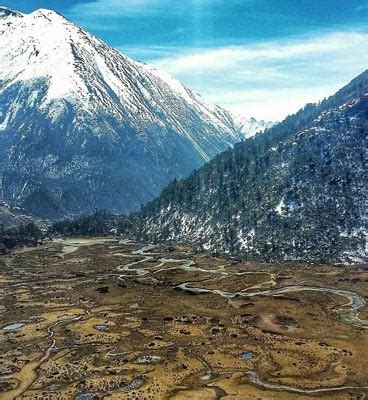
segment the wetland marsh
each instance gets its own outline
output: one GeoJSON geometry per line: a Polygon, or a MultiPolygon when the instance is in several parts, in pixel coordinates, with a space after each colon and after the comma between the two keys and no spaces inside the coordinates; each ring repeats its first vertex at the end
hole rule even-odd
{"type": "Polygon", "coordinates": [[[368,308],[366,302],[368,294],[368,271],[363,268],[322,266],[299,263],[270,264],[254,262],[238,262],[205,254],[195,254],[190,248],[179,246],[172,248],[134,243],[129,240],[98,238],[94,239],[66,239],[46,242],[37,248],[18,250],[2,258],[0,268],[0,399],[99,399],[103,398],[134,399],[299,399],[307,398],[356,399],[368,397],[368,308]]]}

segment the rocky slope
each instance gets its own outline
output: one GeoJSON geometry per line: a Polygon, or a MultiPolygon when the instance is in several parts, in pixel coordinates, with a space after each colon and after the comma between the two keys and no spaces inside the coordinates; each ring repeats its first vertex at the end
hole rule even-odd
{"type": "Polygon", "coordinates": [[[42,9],[27,15],[2,7],[0,11],[0,162],[2,166],[4,199],[23,207],[38,216],[56,218],[88,212],[96,208],[117,212],[127,212],[138,208],[143,203],[155,197],[166,184],[174,178],[184,177],[220,152],[244,138],[228,112],[218,107],[208,105],[198,96],[171,77],[146,65],[135,61],[115,50],[55,12],[42,9]]]}
{"type": "Polygon", "coordinates": [[[365,163],[366,137],[368,130],[368,70],[336,94],[319,104],[310,104],[263,135],[258,135],[219,155],[185,180],[171,183],[162,193],[159,198],[148,204],[136,218],[136,234],[151,240],[185,241],[206,249],[268,260],[305,260],[323,262],[361,263],[366,259],[366,167],[365,163]]]}
{"type": "Polygon", "coordinates": [[[26,212],[18,207],[14,206],[10,206],[10,205],[0,200],[0,227],[7,229],[17,227],[21,225],[26,225],[30,223],[35,222],[41,226],[45,226],[41,222],[36,220],[31,216],[26,214],[26,212]]]}

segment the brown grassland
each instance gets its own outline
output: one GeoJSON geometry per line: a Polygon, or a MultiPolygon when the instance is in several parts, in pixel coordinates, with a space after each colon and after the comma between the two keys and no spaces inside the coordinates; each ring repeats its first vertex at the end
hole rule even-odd
{"type": "Polygon", "coordinates": [[[5,400],[17,398],[32,399],[214,399],[363,399],[368,397],[368,310],[364,300],[368,298],[368,270],[363,268],[323,266],[300,263],[269,264],[253,262],[239,263],[228,259],[193,253],[190,248],[145,247],[123,240],[99,238],[46,242],[37,248],[20,249],[0,259],[0,399],[5,400]]]}

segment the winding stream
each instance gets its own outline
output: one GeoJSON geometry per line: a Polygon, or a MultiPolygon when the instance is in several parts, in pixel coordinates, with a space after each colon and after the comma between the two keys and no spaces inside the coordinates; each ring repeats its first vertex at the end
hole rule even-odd
{"type": "MultiPolygon", "coordinates": [[[[246,274],[263,273],[271,276],[271,280],[247,288],[240,291],[233,292],[229,292],[219,289],[213,289],[190,286],[199,282],[185,282],[173,287],[197,294],[206,293],[210,293],[224,297],[230,300],[236,297],[250,298],[258,296],[273,296],[287,293],[311,291],[313,292],[330,293],[347,299],[348,303],[335,307],[333,310],[342,321],[355,327],[366,330],[368,329],[368,321],[359,319],[358,315],[361,308],[365,306],[366,302],[363,297],[354,292],[330,288],[302,285],[294,285],[278,288],[249,292],[249,290],[260,289],[266,284],[276,287],[276,282],[275,275],[266,271],[260,272],[256,271],[236,272],[223,271],[218,269],[204,269],[196,266],[193,260],[170,259],[164,258],[159,259],[160,263],[155,271],[150,271],[149,267],[141,268],[133,268],[136,266],[147,261],[152,260],[157,253],[146,253],[156,247],[152,245],[142,247],[131,254],[138,254],[145,257],[143,259],[118,267],[119,272],[129,272],[129,274],[122,274],[120,277],[132,276],[131,272],[136,276],[142,276],[148,274],[161,272],[165,270],[180,269],[189,271],[219,274],[226,276],[234,275],[241,276],[246,274]],[[166,263],[177,263],[180,265],[172,267],[165,268],[166,263]]],[[[246,374],[249,378],[250,382],[258,386],[269,390],[280,391],[284,391],[293,393],[311,395],[348,390],[366,390],[368,387],[341,386],[315,389],[304,389],[283,385],[274,384],[265,382],[260,379],[256,371],[247,371],[246,374]]],[[[202,358],[198,358],[205,368],[207,373],[201,379],[206,380],[211,379],[213,372],[210,365],[202,358]]]]}
{"type": "Polygon", "coordinates": [[[256,385],[263,388],[276,391],[285,391],[293,393],[312,395],[324,393],[341,391],[350,390],[364,390],[368,389],[368,386],[363,387],[345,386],[341,386],[325,388],[313,389],[302,389],[294,387],[283,385],[273,384],[261,381],[258,375],[255,371],[249,371],[245,373],[247,374],[251,382],[256,385]]]}
{"type": "MultiPolygon", "coordinates": [[[[81,320],[83,315],[79,314],[80,315],[64,318],[59,320],[50,325],[47,329],[48,337],[47,335],[46,341],[52,339],[50,346],[46,349],[43,355],[40,359],[31,361],[24,366],[20,372],[13,374],[5,375],[1,377],[2,379],[9,378],[14,378],[18,380],[19,384],[16,388],[2,394],[1,397],[2,400],[11,400],[16,398],[20,398],[31,386],[37,378],[37,370],[44,362],[48,360],[52,351],[57,350],[56,345],[56,340],[53,338],[54,334],[53,328],[62,324],[81,320]],[[18,379],[21,375],[24,379],[18,379]]],[[[89,315],[88,309],[84,315],[89,315]]]]}
{"type": "MultiPolygon", "coordinates": [[[[125,274],[120,274],[119,278],[138,276],[142,276],[153,273],[156,274],[163,271],[167,271],[176,269],[180,269],[188,271],[218,274],[225,276],[242,276],[246,274],[268,274],[271,278],[269,281],[258,284],[236,292],[230,292],[219,289],[204,288],[191,286],[191,285],[199,283],[195,281],[185,282],[175,286],[174,288],[179,288],[183,290],[197,294],[206,293],[210,293],[224,297],[230,300],[236,297],[252,298],[258,296],[272,296],[286,293],[312,291],[316,292],[329,293],[346,298],[348,302],[340,306],[335,307],[333,311],[338,315],[341,320],[349,324],[362,329],[368,330],[368,321],[359,319],[359,310],[365,306],[366,302],[363,297],[354,292],[331,288],[301,285],[294,285],[278,288],[249,292],[249,290],[259,289],[266,284],[276,287],[276,281],[275,274],[263,271],[251,271],[239,272],[225,271],[217,269],[205,269],[196,266],[194,260],[185,259],[159,258],[160,264],[156,266],[157,270],[152,271],[149,267],[145,267],[139,268],[138,265],[154,259],[154,257],[162,253],[150,253],[155,247],[155,245],[146,245],[139,249],[132,252],[132,256],[139,255],[145,257],[130,263],[122,265],[117,268],[119,272],[125,272],[125,274]],[[164,268],[166,263],[177,263],[180,265],[164,268]]],[[[114,255],[120,255],[119,253],[114,255]]]]}
{"type": "Polygon", "coordinates": [[[235,292],[227,292],[220,289],[211,289],[188,286],[191,284],[196,282],[186,282],[176,286],[177,288],[197,294],[204,293],[211,293],[219,295],[228,299],[232,299],[238,297],[250,298],[258,296],[270,296],[288,293],[311,291],[334,294],[348,299],[348,303],[335,307],[333,311],[337,314],[341,320],[356,327],[363,329],[368,329],[368,321],[359,319],[359,311],[366,303],[363,297],[353,292],[338,289],[328,288],[309,286],[295,285],[279,288],[253,292],[250,293],[243,290],[235,292]]]}
{"type": "MultiPolygon", "coordinates": [[[[246,274],[264,274],[270,276],[270,280],[239,291],[233,292],[217,289],[194,287],[200,282],[185,282],[173,287],[198,294],[209,293],[221,296],[230,300],[236,297],[249,298],[260,296],[275,296],[287,293],[312,291],[313,292],[330,293],[347,299],[347,303],[337,306],[333,310],[343,322],[364,330],[368,330],[368,321],[359,319],[359,312],[366,303],[363,297],[354,292],[330,288],[302,285],[293,285],[279,288],[275,288],[276,284],[275,274],[264,271],[256,271],[234,272],[221,269],[206,269],[197,267],[193,260],[187,259],[159,258],[154,271],[149,267],[140,267],[144,263],[150,261],[163,253],[151,253],[155,245],[148,245],[134,251],[129,255],[118,253],[113,255],[129,258],[141,257],[133,262],[121,265],[117,268],[119,272],[119,278],[141,276],[153,273],[156,274],[163,271],[178,269],[189,271],[220,275],[224,277],[229,276],[242,276],[246,274]],[[261,289],[266,285],[271,286],[271,289],[261,289]],[[166,267],[166,263],[171,265],[166,267]]],[[[30,362],[22,371],[27,377],[18,387],[4,394],[4,400],[20,396],[30,387],[37,377],[36,372],[37,368],[48,359],[52,351],[57,350],[54,329],[58,325],[75,321],[80,321],[82,317],[89,314],[88,309],[85,314],[76,315],[56,321],[47,328],[48,335],[46,340],[51,342],[40,359],[30,362]]],[[[306,389],[264,382],[259,377],[256,371],[250,370],[244,372],[253,384],[265,389],[277,391],[285,391],[298,394],[314,395],[324,393],[348,390],[366,390],[368,387],[343,386],[313,389],[306,389]]],[[[61,255],[73,253],[81,246],[103,243],[109,240],[97,240],[85,241],[59,240],[57,242],[64,245],[61,255]]],[[[210,380],[213,376],[214,372],[206,360],[198,356],[198,360],[202,363],[206,371],[203,380],[210,380]]],[[[112,357],[117,355],[113,350],[107,354],[112,357]]],[[[120,244],[134,244],[129,241],[121,241],[120,244]]]]}

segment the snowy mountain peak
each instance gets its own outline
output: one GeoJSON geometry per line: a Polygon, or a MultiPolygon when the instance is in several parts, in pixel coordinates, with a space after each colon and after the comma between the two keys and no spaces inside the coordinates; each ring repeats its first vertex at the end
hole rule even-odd
{"type": "MultiPolygon", "coordinates": [[[[169,124],[182,133],[187,133],[177,108],[189,108],[198,113],[219,132],[232,132],[227,140],[228,145],[240,140],[242,136],[235,132],[231,115],[220,108],[206,104],[202,99],[173,78],[146,65],[135,61],[115,50],[55,12],[49,10],[41,9],[27,15],[18,23],[13,25],[4,32],[5,36],[0,44],[0,80],[5,81],[5,88],[18,82],[25,82],[41,80],[48,86],[47,95],[43,98],[41,107],[46,108],[53,102],[62,99],[79,105],[80,109],[92,115],[101,112],[101,106],[105,107],[107,112],[121,119],[143,119],[163,124],[169,124]],[[164,112],[164,118],[158,118],[164,112]]],[[[204,151],[202,155],[206,161],[210,158],[204,151]]]]}
{"type": "Polygon", "coordinates": [[[34,18],[38,21],[42,19],[47,23],[53,25],[59,23],[72,25],[77,28],[77,27],[66,18],[62,15],[55,11],[47,9],[39,8],[41,9],[36,10],[30,14],[29,15],[30,18],[34,18]]]}
{"type": "Polygon", "coordinates": [[[49,80],[49,90],[46,102],[77,90],[79,86],[69,78],[75,75],[74,59],[71,46],[77,28],[55,12],[41,9],[27,15],[11,25],[4,31],[0,47],[0,58],[2,62],[0,66],[0,79],[5,81],[5,87],[18,82],[24,82],[37,79],[49,80]]]}
{"type": "Polygon", "coordinates": [[[36,10],[29,15],[34,16],[40,16],[50,18],[48,17],[54,18],[56,17],[66,19],[65,17],[64,17],[60,14],[52,10],[48,9],[41,8],[36,10]]]}
{"type": "Polygon", "coordinates": [[[11,170],[19,172],[19,176],[11,178],[13,183],[8,196],[23,204],[29,196],[33,199],[37,190],[55,199],[55,208],[64,211],[79,212],[82,206],[76,203],[76,193],[83,189],[83,197],[88,197],[88,209],[97,207],[117,211],[129,211],[155,196],[170,180],[185,176],[211,158],[244,138],[235,125],[232,115],[220,107],[207,104],[203,99],[172,77],[128,57],[53,11],[42,9],[15,19],[0,31],[0,133],[10,150],[2,153],[13,155],[11,170]],[[29,162],[25,168],[24,152],[29,162]],[[32,164],[38,156],[37,167],[32,164]],[[113,165],[114,169],[102,175],[113,165]],[[33,171],[30,177],[26,176],[29,170],[33,171]],[[16,165],[22,157],[21,165],[16,165]],[[141,182],[139,190],[136,182],[141,182]]]}
{"type": "Polygon", "coordinates": [[[262,133],[267,129],[269,129],[275,125],[275,123],[271,121],[258,120],[253,117],[249,118],[243,117],[245,116],[239,116],[239,115],[234,117],[235,122],[237,127],[243,135],[247,138],[254,136],[257,133],[262,133]]]}

